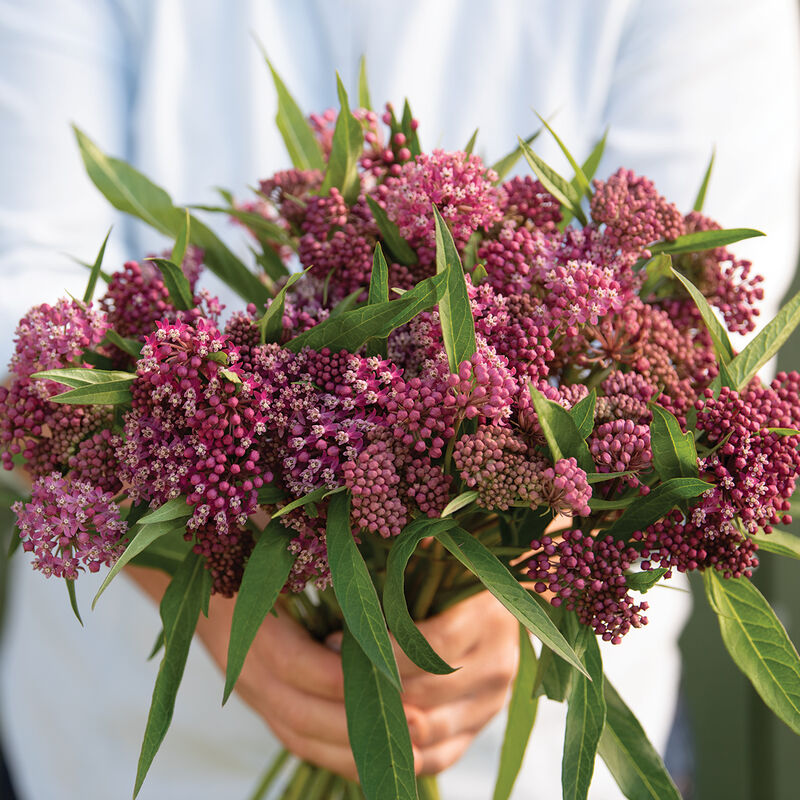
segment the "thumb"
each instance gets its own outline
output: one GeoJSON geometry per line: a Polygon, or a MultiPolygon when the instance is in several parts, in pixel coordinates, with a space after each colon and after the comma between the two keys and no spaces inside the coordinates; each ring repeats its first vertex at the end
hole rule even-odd
{"type": "Polygon", "coordinates": [[[342,631],[337,631],[326,637],[325,642],[326,647],[336,652],[341,652],[342,641],[343,635],[342,631]]]}

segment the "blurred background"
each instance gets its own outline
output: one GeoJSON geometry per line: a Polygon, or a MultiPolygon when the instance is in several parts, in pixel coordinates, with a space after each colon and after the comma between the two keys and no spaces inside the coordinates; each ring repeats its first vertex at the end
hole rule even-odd
{"type": "MultiPolygon", "coordinates": [[[[733,665],[722,644],[717,623],[705,600],[700,579],[690,582],[695,599],[693,612],[681,638],[681,650],[684,664],[681,702],[677,725],[670,740],[669,761],[687,800],[796,800],[800,794],[800,739],[774,717],[733,665]]],[[[764,553],[755,581],[775,609],[795,643],[800,642],[800,564],[764,553]]],[[[8,606],[3,599],[8,593],[7,567],[4,556],[12,534],[12,516],[7,509],[8,502],[20,489],[9,475],[0,474],[0,638],[8,606]]],[[[480,110],[464,107],[448,97],[450,105],[440,111],[440,120],[452,113],[453,130],[446,144],[454,147],[468,138],[480,110]]],[[[11,49],[2,50],[3,35],[12,36],[15,22],[25,4],[0,0],[0,70],[7,76],[15,74],[9,67],[11,49]]],[[[321,55],[310,51],[302,56],[308,60],[310,70],[329,60],[338,61],[346,81],[352,86],[356,60],[333,51],[321,55]],[[353,60],[342,68],[341,61],[353,60]]],[[[437,127],[426,129],[426,122],[444,100],[440,97],[428,100],[429,108],[414,106],[422,122],[423,141],[429,146],[436,144],[437,127]]],[[[800,369],[800,334],[796,333],[781,353],[778,367],[785,370],[800,369]]],[[[180,122],[202,141],[205,123],[199,111],[185,103],[181,109],[180,122]]],[[[8,113],[16,99],[14,95],[15,86],[3,83],[0,76],[0,147],[8,146],[2,137],[4,113],[8,113]]],[[[576,121],[571,109],[560,109],[556,127],[562,132],[567,128],[566,143],[574,145],[568,133],[575,129],[576,121]]],[[[787,118],[796,117],[800,100],[793,88],[782,96],[787,118]]],[[[663,44],[657,26],[648,29],[641,48],[656,51],[663,44]]],[[[710,201],[735,187],[723,174],[716,185],[712,176],[710,201]]],[[[741,181],[738,191],[747,192],[748,171],[759,167],[757,155],[751,163],[739,165],[738,177],[741,181]]],[[[692,4],[663,1],[658,5],[669,15],[671,8],[676,13],[691,13],[692,4]]],[[[615,149],[612,158],[625,163],[625,142],[622,135],[619,140],[610,139],[615,149]]],[[[787,184],[792,184],[795,196],[799,190],[796,172],[790,169],[782,177],[784,192],[787,184]]],[[[271,52],[277,52],[278,63],[291,62],[290,55],[278,43],[269,45],[271,52]]],[[[429,77],[420,66],[408,76],[423,87],[429,77]]],[[[49,3],[37,1],[42,26],[53,25],[46,18],[49,3]]],[[[9,337],[15,320],[2,318],[0,336],[9,337]]],[[[558,167],[562,167],[551,143],[542,153],[558,167]]],[[[501,20],[493,29],[493,33],[514,27],[516,19],[501,20]]],[[[671,44],[671,58],[680,63],[686,54],[671,44]]],[[[713,36],[714,15],[706,12],[704,22],[713,36]]],[[[800,290],[800,268],[787,295],[800,290]]],[[[490,41],[478,41],[480,47],[503,47],[496,38],[490,41]]],[[[437,25],[447,21],[449,14],[438,7],[437,25]]],[[[493,120],[479,120],[491,139],[493,120]]],[[[307,96],[317,96],[311,79],[304,88],[307,96]]],[[[741,90],[755,95],[758,90],[758,81],[741,90]]],[[[33,106],[50,102],[50,97],[32,98],[33,106]]],[[[789,88],[797,86],[797,76],[785,76],[789,88]]],[[[718,22],[722,26],[725,3],[714,3],[720,9],[718,22]]],[[[0,169],[0,207],[3,201],[4,177],[0,169]]],[[[230,2],[230,8],[241,12],[246,3],[230,2]]],[[[800,39],[800,30],[796,29],[796,17],[791,17],[794,37],[800,39]]],[[[172,8],[174,4],[168,0],[160,4],[155,2],[154,7],[172,8]]],[[[756,224],[748,218],[733,220],[733,224],[756,224]]],[[[463,58],[474,59],[476,50],[469,47],[463,58]]],[[[739,6],[751,6],[751,13],[757,17],[759,8],[748,2],[739,6]]],[[[710,143],[703,145],[701,158],[707,158],[710,143]]],[[[744,124],[733,114],[730,121],[731,126],[744,124]]],[[[512,134],[526,134],[528,130],[507,131],[509,142],[512,134]]],[[[0,256],[4,247],[2,226],[0,224],[0,256]]],[[[159,46],[169,47],[175,44],[167,37],[159,46]]],[[[780,95],[780,87],[769,86],[774,97],[780,95]]],[[[0,798],[4,798],[3,778],[0,770],[0,798]]],[[[51,0],[50,9],[60,9],[59,0],[51,0]]],[[[250,174],[245,178],[253,183],[261,174],[250,174]]],[[[540,109],[546,113],[558,110],[556,105],[540,109]]],[[[785,239],[796,241],[796,227],[785,239]]],[[[202,198],[190,196],[179,199],[201,202],[202,198]]],[[[793,532],[800,534],[800,521],[793,524],[793,532]]],[[[204,187],[210,188],[213,178],[207,181],[201,176],[204,187]]],[[[301,75],[303,64],[300,58],[295,67],[301,75]]],[[[270,92],[265,78],[259,89],[270,92]]],[[[476,56],[490,61],[484,49],[476,56]]],[[[733,47],[747,47],[742,41],[732,42],[733,47]]],[[[382,99],[382,95],[373,88],[373,99],[382,99]]],[[[169,81],[169,76],[157,76],[150,79],[169,81]]],[[[696,168],[693,174],[701,177],[703,168],[696,168]]],[[[79,112],[74,121],[85,124],[79,112]]],[[[624,4],[635,10],[641,3],[624,4]]],[[[106,224],[104,219],[93,226],[102,228],[106,224]]],[[[779,281],[782,287],[787,283],[783,274],[779,281]]],[[[459,3],[449,3],[448,8],[459,8],[459,3]]],[[[725,107],[714,112],[724,117],[725,107]]],[[[770,124],[780,124],[780,114],[770,124]]],[[[316,107],[300,102],[309,111],[316,107]]],[[[330,85],[329,75],[325,72],[323,79],[330,85]]],[[[215,174],[216,165],[211,165],[208,171],[215,174]]],[[[507,4],[500,2],[496,7],[502,10],[507,4]]],[[[407,90],[412,99],[415,95],[413,88],[407,90]]],[[[259,35],[268,36],[268,31],[259,30],[259,35]]],[[[590,84],[592,76],[586,75],[585,82],[590,84]]],[[[81,257],[88,257],[90,253],[78,252],[81,257]]],[[[231,91],[242,91],[241,87],[231,87],[231,91]]],[[[165,164],[165,171],[169,173],[170,164],[165,164]]],[[[162,176],[153,173],[154,178],[161,180],[162,176]]],[[[695,189],[695,183],[689,189],[690,195],[695,189]]],[[[308,8],[324,5],[311,3],[308,8]]],[[[625,128],[621,127],[614,133],[622,133],[625,128]]],[[[39,191],[49,191],[45,184],[39,191]]],[[[234,187],[241,193],[243,185],[234,187]]],[[[402,75],[396,83],[403,84],[402,75]]],[[[598,175],[605,174],[602,166],[598,175]]],[[[624,79],[633,81],[630,74],[624,79]]],[[[579,148],[575,154],[583,155],[579,148]]]]}

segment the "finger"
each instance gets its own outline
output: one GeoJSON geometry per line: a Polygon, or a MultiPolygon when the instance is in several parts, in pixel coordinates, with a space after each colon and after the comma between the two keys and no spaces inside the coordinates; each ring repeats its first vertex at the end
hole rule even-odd
{"type": "Polygon", "coordinates": [[[269,724],[272,730],[285,747],[298,757],[339,774],[350,780],[358,780],[357,769],[347,740],[342,743],[331,743],[303,736],[279,720],[275,720],[269,724]]]}
{"type": "Polygon", "coordinates": [[[477,696],[464,698],[434,707],[427,711],[415,711],[407,714],[409,729],[413,744],[421,749],[429,748],[447,740],[465,734],[475,735],[503,708],[507,695],[506,688],[490,692],[485,692],[477,696]]]}
{"type": "Polygon", "coordinates": [[[424,748],[420,751],[415,762],[415,769],[418,774],[438,774],[454,764],[464,753],[474,739],[474,735],[465,733],[447,740],[429,748],[424,748]]]}
{"type": "Polygon", "coordinates": [[[347,740],[347,724],[344,704],[315,696],[261,673],[247,675],[238,692],[269,724],[277,719],[300,735],[314,738],[333,743],[340,743],[347,740]]]}
{"type": "Polygon", "coordinates": [[[322,644],[315,641],[305,629],[289,617],[287,613],[279,610],[278,617],[267,616],[253,644],[255,655],[248,656],[248,660],[258,661],[285,683],[309,694],[335,701],[343,701],[344,695],[342,666],[340,656],[322,644]]]}

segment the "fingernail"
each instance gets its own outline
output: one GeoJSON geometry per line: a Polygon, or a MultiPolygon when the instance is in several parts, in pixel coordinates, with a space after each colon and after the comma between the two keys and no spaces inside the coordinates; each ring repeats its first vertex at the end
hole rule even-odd
{"type": "Polygon", "coordinates": [[[326,646],[330,649],[337,653],[341,651],[341,645],[342,637],[341,633],[335,633],[328,636],[325,641],[326,646]]]}

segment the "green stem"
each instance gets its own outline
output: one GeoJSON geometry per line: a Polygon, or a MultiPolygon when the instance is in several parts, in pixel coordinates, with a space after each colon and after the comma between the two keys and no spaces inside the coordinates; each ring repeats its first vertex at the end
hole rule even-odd
{"type": "Polygon", "coordinates": [[[267,792],[280,772],[290,755],[289,751],[283,749],[274,760],[265,773],[257,788],[251,796],[250,800],[261,800],[266,796],[267,792]]]}
{"type": "Polygon", "coordinates": [[[417,787],[420,800],[441,800],[436,776],[426,775],[417,777],[417,787]]]}
{"type": "Polygon", "coordinates": [[[318,766],[311,780],[307,785],[303,796],[303,800],[330,800],[331,793],[330,791],[331,783],[336,776],[330,771],[318,766]]]}
{"type": "Polygon", "coordinates": [[[348,800],[365,800],[364,795],[361,789],[360,785],[354,782],[348,782],[346,785],[346,793],[348,800]]]}
{"type": "Polygon", "coordinates": [[[305,796],[305,789],[313,775],[315,768],[307,762],[300,762],[297,767],[293,776],[282,797],[282,800],[303,800],[305,796]]]}
{"type": "MultiPolygon", "coordinates": [[[[414,603],[413,614],[414,618],[418,620],[426,618],[429,612],[431,605],[440,586],[445,570],[446,562],[442,560],[436,560],[429,563],[428,573],[420,588],[419,592],[414,603]]],[[[436,541],[436,545],[442,546],[436,541]]]]}

